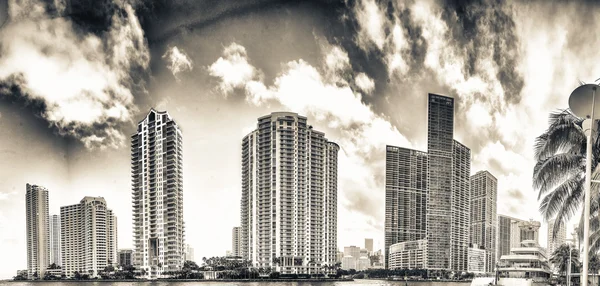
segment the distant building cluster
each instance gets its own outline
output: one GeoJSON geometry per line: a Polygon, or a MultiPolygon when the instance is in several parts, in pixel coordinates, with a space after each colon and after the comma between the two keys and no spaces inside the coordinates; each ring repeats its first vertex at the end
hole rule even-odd
{"type": "MultiPolygon", "coordinates": [[[[375,268],[443,270],[457,272],[489,273],[495,271],[498,261],[512,257],[524,243],[537,245],[539,222],[525,221],[497,214],[497,179],[488,171],[478,171],[471,177],[471,150],[454,139],[454,98],[429,93],[427,121],[427,152],[387,145],[385,160],[385,224],[383,250],[374,251],[373,238],[365,239],[364,247],[348,246],[338,252],[338,154],[340,147],[310,125],[306,117],[290,112],[276,112],[258,118],[256,128],[241,140],[241,182],[240,225],[231,229],[231,248],[226,254],[229,258],[249,261],[252,267],[262,268],[271,267],[282,274],[306,274],[339,266],[343,269],[357,271],[375,268]]],[[[168,113],[152,110],[138,123],[136,133],[131,136],[131,167],[133,230],[133,249],[117,249],[117,219],[104,198],[86,196],[77,204],[60,207],[60,215],[50,216],[48,212],[48,190],[43,187],[27,184],[26,203],[27,225],[27,278],[41,278],[48,273],[72,277],[83,274],[98,278],[106,268],[135,266],[146,279],[162,278],[168,272],[181,270],[186,260],[194,261],[194,248],[184,242],[183,197],[183,148],[182,131],[168,113]]],[[[548,253],[567,240],[565,227],[551,221],[549,230],[548,253]],[[554,227],[559,227],[554,237],[554,227]]]]}

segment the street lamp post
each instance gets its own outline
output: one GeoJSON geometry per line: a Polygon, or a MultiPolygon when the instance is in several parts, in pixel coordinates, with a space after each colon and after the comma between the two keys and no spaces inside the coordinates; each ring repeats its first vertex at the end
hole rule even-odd
{"type": "Polygon", "coordinates": [[[595,121],[594,114],[597,108],[595,101],[595,96],[596,90],[599,86],[595,84],[586,84],[578,87],[571,94],[569,100],[569,106],[572,112],[579,117],[586,118],[583,124],[587,136],[586,153],[586,166],[585,185],[584,216],[583,245],[583,267],[580,279],[581,286],[587,286],[588,284],[589,246],[589,225],[591,188],[592,144],[592,140],[593,132],[596,126],[595,121]],[[585,127],[588,127],[587,131],[585,127]]]}
{"type": "Polygon", "coordinates": [[[571,274],[571,265],[572,257],[571,259],[572,250],[570,246],[569,247],[569,259],[568,264],[569,266],[567,274],[567,286],[570,286],[571,280],[570,278],[571,274]]]}

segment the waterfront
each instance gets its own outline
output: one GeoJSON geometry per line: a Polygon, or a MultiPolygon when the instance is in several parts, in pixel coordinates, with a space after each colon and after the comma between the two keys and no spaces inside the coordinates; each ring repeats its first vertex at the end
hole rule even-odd
{"type": "Polygon", "coordinates": [[[435,282],[431,281],[413,282],[395,281],[358,279],[353,281],[326,281],[322,282],[306,281],[299,281],[291,282],[287,281],[277,282],[246,282],[242,281],[236,282],[220,282],[216,281],[198,282],[197,281],[183,282],[151,281],[129,282],[95,281],[35,281],[37,282],[29,281],[0,282],[0,285],[21,286],[44,286],[48,285],[55,286],[70,286],[83,284],[87,285],[108,286],[158,286],[169,285],[178,286],[176,285],[187,286],[199,285],[206,286],[234,286],[238,285],[243,286],[304,286],[312,285],[325,286],[358,286],[362,285],[369,286],[456,286],[466,286],[468,282],[435,282]]]}

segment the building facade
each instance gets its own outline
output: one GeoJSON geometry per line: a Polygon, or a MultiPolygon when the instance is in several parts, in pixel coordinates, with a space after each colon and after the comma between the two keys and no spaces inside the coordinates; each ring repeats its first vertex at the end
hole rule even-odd
{"type": "Polygon", "coordinates": [[[421,240],[426,237],[427,190],[427,174],[428,158],[427,153],[409,149],[388,145],[386,148],[386,163],[385,234],[384,247],[385,259],[384,263],[386,267],[389,256],[389,250],[390,246],[400,242],[421,240]]]}
{"type": "Polygon", "coordinates": [[[454,117],[454,99],[449,97],[429,93],[428,102],[428,114],[427,151],[428,155],[427,180],[427,208],[426,217],[428,250],[427,268],[434,270],[467,271],[467,254],[470,236],[470,149],[453,139],[454,117]]]}
{"type": "Polygon", "coordinates": [[[178,125],[167,112],[159,112],[151,109],[145,118],[137,124],[137,133],[131,136],[132,185],[133,207],[133,223],[134,265],[146,271],[145,278],[153,279],[162,277],[162,273],[166,271],[177,271],[183,267],[185,246],[184,241],[183,202],[183,180],[182,133],[178,125]]]}
{"type": "Polygon", "coordinates": [[[133,266],[133,250],[131,249],[119,249],[118,252],[118,265],[122,267],[129,266],[133,266]]]}
{"type": "Polygon", "coordinates": [[[50,222],[50,264],[55,264],[61,267],[62,263],[61,261],[60,238],[60,215],[52,215],[50,222]]]}
{"type": "Polygon", "coordinates": [[[389,261],[389,265],[388,269],[425,269],[427,264],[428,255],[427,250],[427,239],[420,239],[420,240],[400,242],[390,246],[389,261]]]}
{"type": "Polygon", "coordinates": [[[191,261],[195,262],[195,253],[194,249],[191,245],[187,244],[186,243],[185,249],[184,256],[184,261],[191,261]]]}
{"type": "Polygon", "coordinates": [[[535,242],[535,244],[539,245],[539,228],[541,227],[541,223],[537,221],[530,220],[528,221],[522,221],[517,224],[517,225],[519,229],[519,247],[521,246],[522,242],[527,241],[531,241],[535,242]]]}
{"type": "Polygon", "coordinates": [[[371,238],[365,238],[365,248],[369,253],[369,255],[372,255],[373,253],[373,239],[371,238]]]}
{"type": "Polygon", "coordinates": [[[549,258],[555,250],[563,244],[566,243],[566,238],[567,234],[566,232],[566,228],[564,224],[560,225],[555,225],[555,219],[548,221],[547,245],[547,253],[549,258]],[[555,236],[553,233],[556,226],[558,229],[555,236]]]}
{"type": "Polygon", "coordinates": [[[470,240],[472,244],[477,245],[485,249],[486,267],[484,271],[490,273],[495,271],[496,253],[497,223],[497,180],[492,174],[487,171],[480,171],[471,177],[471,223],[470,240]]]}
{"type": "Polygon", "coordinates": [[[106,201],[101,197],[84,197],[79,204],[60,207],[61,219],[61,246],[63,263],[62,268],[64,274],[68,277],[75,277],[77,272],[81,275],[88,275],[91,277],[98,277],[107,265],[116,265],[118,259],[116,255],[117,251],[116,244],[117,233],[116,232],[116,226],[112,225],[117,222],[112,212],[107,206],[106,201]]]}
{"type": "Polygon", "coordinates": [[[50,263],[50,250],[51,246],[50,241],[49,195],[48,190],[41,186],[26,184],[26,207],[27,263],[27,275],[28,279],[42,279],[50,263]]]}
{"type": "Polygon", "coordinates": [[[233,227],[232,232],[232,246],[231,255],[234,256],[242,256],[241,247],[242,249],[241,228],[242,227],[233,227]]]}
{"type": "Polygon", "coordinates": [[[282,274],[301,273],[308,273],[309,268],[318,268],[322,265],[335,265],[337,253],[337,159],[339,148],[337,144],[327,140],[324,133],[315,130],[307,123],[307,118],[291,112],[276,112],[258,119],[257,129],[243,138],[242,149],[241,250],[243,258],[250,260],[255,267],[276,267],[282,274]]]}
{"type": "Polygon", "coordinates": [[[497,251],[496,256],[499,261],[502,255],[509,255],[511,248],[518,247],[520,246],[520,231],[518,225],[523,220],[504,215],[499,214],[497,217],[497,223],[498,227],[497,232],[497,251]]]}
{"type": "MultiPolygon", "coordinates": [[[[487,272],[488,267],[487,264],[489,260],[486,256],[488,255],[487,249],[483,249],[474,243],[473,246],[468,248],[468,272],[479,274],[487,272]]],[[[495,262],[493,262],[493,267],[491,268],[495,268],[495,262]]]]}

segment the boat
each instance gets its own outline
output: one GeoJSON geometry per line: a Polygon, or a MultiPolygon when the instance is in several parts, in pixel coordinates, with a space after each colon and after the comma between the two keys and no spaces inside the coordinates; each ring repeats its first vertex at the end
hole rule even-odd
{"type": "Polygon", "coordinates": [[[549,285],[548,281],[552,274],[545,251],[539,246],[535,240],[522,240],[520,247],[515,247],[510,250],[510,254],[501,256],[498,266],[498,285],[509,286],[522,286],[545,285],[549,285]]]}

